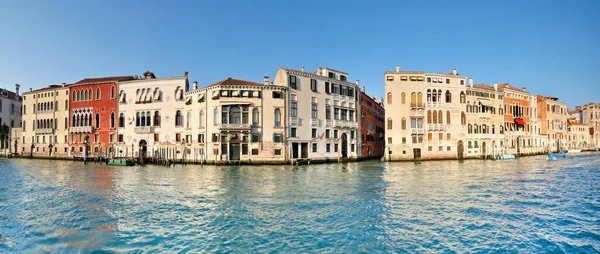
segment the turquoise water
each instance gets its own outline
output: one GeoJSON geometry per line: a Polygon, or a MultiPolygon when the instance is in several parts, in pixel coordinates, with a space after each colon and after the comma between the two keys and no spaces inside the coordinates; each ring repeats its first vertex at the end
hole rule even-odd
{"type": "Polygon", "coordinates": [[[20,159],[0,161],[0,252],[91,252],[97,250],[124,252],[148,251],[189,252],[331,252],[335,253],[420,252],[442,251],[449,252],[600,252],[600,154],[584,154],[557,161],[547,161],[544,156],[507,161],[426,162],[421,164],[369,162],[302,166],[248,166],[236,167],[190,166],[169,168],[152,166],[142,167],[114,167],[76,162],[50,161],[20,159]]]}

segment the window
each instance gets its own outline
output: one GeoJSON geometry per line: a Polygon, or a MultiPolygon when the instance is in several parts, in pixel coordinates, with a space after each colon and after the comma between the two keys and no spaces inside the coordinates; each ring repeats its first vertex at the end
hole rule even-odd
{"type": "Polygon", "coordinates": [[[277,127],[281,126],[281,113],[279,108],[276,108],[274,112],[274,126],[277,127]]]}
{"type": "Polygon", "coordinates": [[[116,95],[116,90],[114,86],[112,87],[111,88],[110,99],[115,99],[116,95]]]}
{"type": "Polygon", "coordinates": [[[391,117],[387,119],[387,128],[388,130],[392,130],[393,126],[392,128],[392,119],[391,117]]]}
{"type": "Polygon", "coordinates": [[[330,92],[330,83],[329,82],[325,82],[325,91],[328,95],[330,92]]]}
{"type": "Polygon", "coordinates": [[[176,142],[181,142],[181,133],[176,133],[176,142]]]}
{"type": "Polygon", "coordinates": [[[450,111],[447,111],[446,114],[446,124],[451,124],[451,116],[450,111]]]}
{"type": "Polygon", "coordinates": [[[386,79],[388,81],[394,81],[394,76],[387,76],[386,79]]]}
{"type": "Polygon", "coordinates": [[[176,112],[175,123],[176,127],[182,127],[183,125],[183,118],[182,114],[180,110],[177,110],[176,112]]]}
{"type": "Polygon", "coordinates": [[[154,114],[154,126],[156,127],[160,127],[161,125],[161,119],[159,111],[155,111],[154,114]]]}
{"type": "Polygon", "coordinates": [[[114,112],[111,112],[110,121],[110,128],[115,128],[115,116],[114,112]]]}
{"type": "Polygon", "coordinates": [[[296,76],[290,76],[289,83],[290,81],[290,87],[296,89],[298,88],[297,84],[297,80],[296,76]]]}
{"type": "Polygon", "coordinates": [[[276,143],[282,143],[283,141],[283,134],[273,134],[273,142],[276,143]]]}
{"type": "Polygon", "coordinates": [[[297,102],[293,101],[292,103],[291,101],[291,111],[290,113],[291,117],[297,117],[297,106],[298,108],[297,102]]]}
{"type": "Polygon", "coordinates": [[[282,99],[283,97],[283,93],[278,91],[273,91],[272,94],[272,98],[277,99],[282,99]]]}
{"type": "Polygon", "coordinates": [[[392,104],[392,94],[393,93],[389,92],[387,94],[387,102],[388,104],[392,104]]]}
{"type": "Polygon", "coordinates": [[[297,135],[296,131],[298,130],[295,128],[291,128],[290,135],[290,137],[298,137],[295,135],[297,135]]]}
{"type": "Polygon", "coordinates": [[[401,94],[401,103],[404,104],[406,103],[406,94],[407,93],[403,92],[401,94]]]}
{"type": "Polygon", "coordinates": [[[337,139],[338,137],[338,130],[334,130],[334,138],[337,139]]]}
{"type": "Polygon", "coordinates": [[[317,129],[313,128],[311,133],[311,137],[313,138],[317,138],[317,129]]]}
{"type": "Polygon", "coordinates": [[[461,112],[461,125],[465,125],[466,123],[466,116],[464,112],[461,112]]]}
{"type": "Polygon", "coordinates": [[[216,125],[218,124],[218,107],[215,107],[213,111],[213,124],[216,125]]]}
{"type": "Polygon", "coordinates": [[[406,130],[406,118],[403,117],[401,121],[401,126],[402,130],[406,130]]]}
{"type": "Polygon", "coordinates": [[[338,152],[339,148],[338,150],[339,146],[339,144],[335,143],[337,144],[334,144],[334,152],[338,152]]]}
{"type": "Polygon", "coordinates": [[[331,107],[327,105],[325,105],[326,120],[330,120],[331,118],[331,107]]]}
{"type": "Polygon", "coordinates": [[[316,92],[317,90],[317,80],[313,79],[311,79],[311,90],[316,92]]]}
{"type": "Polygon", "coordinates": [[[258,133],[252,133],[251,136],[251,142],[261,142],[260,134],[258,133]]]}
{"type": "Polygon", "coordinates": [[[331,145],[332,144],[328,143],[326,145],[326,152],[329,153],[331,152],[331,145]]]}
{"type": "Polygon", "coordinates": [[[95,128],[97,129],[100,128],[100,117],[99,113],[96,113],[96,119],[95,117],[96,124],[95,128]]]}
{"type": "Polygon", "coordinates": [[[451,93],[448,89],[445,94],[445,102],[447,103],[451,103],[451,93]]]}
{"type": "Polygon", "coordinates": [[[325,138],[330,138],[330,131],[328,128],[325,132],[325,138]]]}
{"type": "Polygon", "coordinates": [[[318,104],[316,103],[312,103],[311,108],[311,113],[312,119],[317,119],[318,117],[318,104]]]}
{"type": "Polygon", "coordinates": [[[96,94],[96,100],[100,100],[101,97],[100,93],[100,89],[98,88],[97,87],[96,94]]]}
{"type": "Polygon", "coordinates": [[[274,155],[279,156],[281,156],[281,149],[275,149],[274,151],[274,155]]]}
{"type": "Polygon", "coordinates": [[[317,149],[318,145],[317,143],[312,143],[312,151],[313,153],[317,153],[317,149]]]}
{"type": "Polygon", "coordinates": [[[465,95],[463,91],[461,91],[460,96],[460,103],[464,103],[462,104],[466,103],[466,99],[465,95]]]}
{"type": "Polygon", "coordinates": [[[186,123],[186,128],[189,129],[191,128],[191,112],[188,111],[187,113],[186,120],[187,120],[186,123]]]}

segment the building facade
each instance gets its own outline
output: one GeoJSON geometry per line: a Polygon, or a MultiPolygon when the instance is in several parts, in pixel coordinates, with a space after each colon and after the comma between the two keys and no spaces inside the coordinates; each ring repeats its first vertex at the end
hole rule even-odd
{"type": "Polygon", "coordinates": [[[183,94],[189,90],[188,72],[179,77],[156,78],[154,73],[148,71],[141,77],[136,77],[130,80],[118,81],[118,119],[116,124],[118,128],[117,138],[109,142],[115,144],[114,157],[146,157],[179,159],[183,157],[183,150],[185,146],[184,137],[185,127],[184,122],[189,119],[185,118],[185,98],[183,94]]]}
{"type": "Polygon", "coordinates": [[[397,65],[395,70],[384,74],[386,101],[386,160],[441,159],[464,158],[466,153],[465,148],[467,124],[465,110],[466,106],[466,94],[465,77],[458,74],[456,69],[450,73],[432,73],[409,71],[401,71],[397,65]]]}
{"type": "Polygon", "coordinates": [[[493,86],[482,84],[473,84],[473,80],[469,78],[469,84],[466,90],[466,95],[467,137],[467,157],[478,158],[495,158],[503,154],[504,142],[504,93],[498,90],[498,86],[495,82],[493,86]]]}
{"type": "Polygon", "coordinates": [[[508,154],[514,154],[519,155],[529,153],[532,146],[532,137],[530,132],[531,116],[530,100],[531,94],[527,93],[526,88],[519,89],[509,84],[501,84],[498,89],[504,93],[504,123],[505,143],[506,145],[503,153],[508,154]]]}
{"type": "Polygon", "coordinates": [[[361,139],[360,141],[361,147],[359,156],[365,158],[371,158],[375,157],[379,158],[383,156],[385,152],[385,110],[382,100],[378,100],[373,96],[369,96],[365,91],[365,86],[363,86],[360,95],[360,117],[361,115],[360,124],[361,139]]]}
{"type": "Polygon", "coordinates": [[[287,148],[285,144],[286,137],[287,95],[287,87],[269,84],[269,78],[265,75],[263,83],[229,78],[198,89],[196,81],[192,91],[185,93],[185,139],[187,160],[199,162],[214,163],[218,164],[235,162],[254,163],[282,163],[286,161],[287,148]]]}
{"type": "Polygon", "coordinates": [[[5,137],[0,137],[0,153],[4,154],[12,152],[11,148],[15,148],[11,144],[12,137],[10,129],[16,127],[20,127],[22,119],[21,114],[22,98],[19,94],[20,85],[16,83],[15,88],[15,92],[10,91],[6,89],[0,89],[0,127],[4,125],[8,126],[8,132],[5,137]]]}
{"type": "Polygon", "coordinates": [[[564,149],[590,149],[594,148],[592,140],[593,133],[590,133],[591,125],[581,123],[574,121],[567,123],[568,132],[567,136],[568,144],[564,149]]]}
{"type": "Polygon", "coordinates": [[[133,76],[116,76],[118,77],[87,78],[69,86],[69,110],[70,114],[69,133],[69,141],[71,156],[78,157],[83,157],[86,151],[88,157],[105,156],[109,153],[109,148],[113,147],[116,140],[117,130],[118,100],[118,82],[135,79],[133,76]]]}
{"type": "Polygon", "coordinates": [[[541,127],[541,134],[546,136],[548,141],[547,145],[549,151],[558,151],[567,149],[568,145],[567,132],[567,127],[568,109],[566,104],[558,101],[558,98],[538,95],[537,98],[537,110],[541,127]]]}
{"type": "Polygon", "coordinates": [[[36,156],[65,157],[69,155],[68,137],[70,97],[69,85],[63,83],[62,85],[51,85],[47,87],[36,90],[31,90],[23,94],[22,119],[22,127],[19,153],[23,156],[36,156]]]}
{"type": "Polygon", "coordinates": [[[596,148],[600,148],[600,103],[595,103],[589,102],[580,107],[582,123],[590,125],[590,131],[592,134],[592,142],[596,148]]]}

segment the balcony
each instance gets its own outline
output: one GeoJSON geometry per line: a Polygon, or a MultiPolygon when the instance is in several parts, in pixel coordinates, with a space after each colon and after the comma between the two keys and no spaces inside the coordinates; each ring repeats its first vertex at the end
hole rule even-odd
{"type": "Polygon", "coordinates": [[[314,127],[318,127],[319,125],[319,121],[320,123],[319,119],[311,119],[311,126],[314,127]]]}
{"type": "Polygon", "coordinates": [[[250,130],[251,128],[251,124],[221,124],[219,127],[220,130],[250,130]]]}
{"type": "Polygon", "coordinates": [[[154,132],[154,127],[152,126],[139,126],[134,128],[134,132],[137,133],[141,134],[152,133],[154,132]]]}
{"type": "Polygon", "coordinates": [[[299,124],[299,118],[297,117],[291,117],[290,125],[294,126],[298,126],[299,124]]]}
{"type": "Polygon", "coordinates": [[[326,127],[331,127],[332,125],[332,120],[326,120],[326,127]]]}
{"type": "Polygon", "coordinates": [[[333,121],[333,125],[334,127],[343,128],[358,128],[358,124],[359,123],[355,122],[340,120],[335,120],[333,121]]]}
{"type": "Polygon", "coordinates": [[[425,108],[425,104],[421,103],[411,103],[410,106],[411,104],[411,109],[423,109],[425,108]]]}
{"type": "Polygon", "coordinates": [[[444,124],[429,124],[428,127],[428,131],[445,131],[446,129],[446,125],[444,124]]]}
{"type": "Polygon", "coordinates": [[[440,102],[427,102],[427,107],[437,107],[441,108],[442,107],[442,103],[440,102]]]}
{"type": "Polygon", "coordinates": [[[51,128],[44,128],[40,129],[36,129],[35,132],[37,134],[51,134],[53,133],[53,129],[51,128]]]}
{"type": "Polygon", "coordinates": [[[423,134],[425,133],[425,129],[423,128],[411,128],[411,133],[414,134],[423,134]]]}
{"type": "Polygon", "coordinates": [[[93,127],[91,126],[81,126],[77,127],[70,127],[69,132],[72,133],[89,133],[93,132],[93,127]]]}

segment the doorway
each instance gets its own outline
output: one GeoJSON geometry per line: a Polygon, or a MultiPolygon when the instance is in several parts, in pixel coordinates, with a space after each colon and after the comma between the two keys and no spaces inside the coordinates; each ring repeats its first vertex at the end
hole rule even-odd
{"type": "Polygon", "coordinates": [[[147,143],[143,138],[141,141],[140,139],[139,146],[140,154],[142,158],[145,158],[147,155],[147,143]]]}
{"type": "Polygon", "coordinates": [[[464,144],[462,140],[458,141],[457,149],[458,159],[461,160],[464,158],[464,144]]]}
{"type": "Polygon", "coordinates": [[[341,156],[342,158],[346,158],[348,155],[348,144],[347,137],[346,133],[345,133],[341,135],[341,140],[342,138],[341,145],[341,156]]]}
{"type": "Polygon", "coordinates": [[[482,142],[482,150],[481,154],[485,159],[487,156],[486,142],[484,142],[486,141],[482,142]]]}
{"type": "Polygon", "coordinates": [[[301,158],[308,158],[308,143],[301,143],[301,158]]]}
{"type": "Polygon", "coordinates": [[[241,148],[240,147],[240,140],[236,134],[234,137],[230,139],[229,144],[229,160],[234,161],[239,161],[240,159],[241,148]]]}
{"type": "Polygon", "coordinates": [[[297,143],[292,143],[292,157],[293,159],[297,159],[298,158],[299,146],[298,148],[299,144],[297,143]]]}
{"type": "Polygon", "coordinates": [[[419,148],[413,148],[413,159],[420,159],[421,157],[421,149],[419,148]]]}

